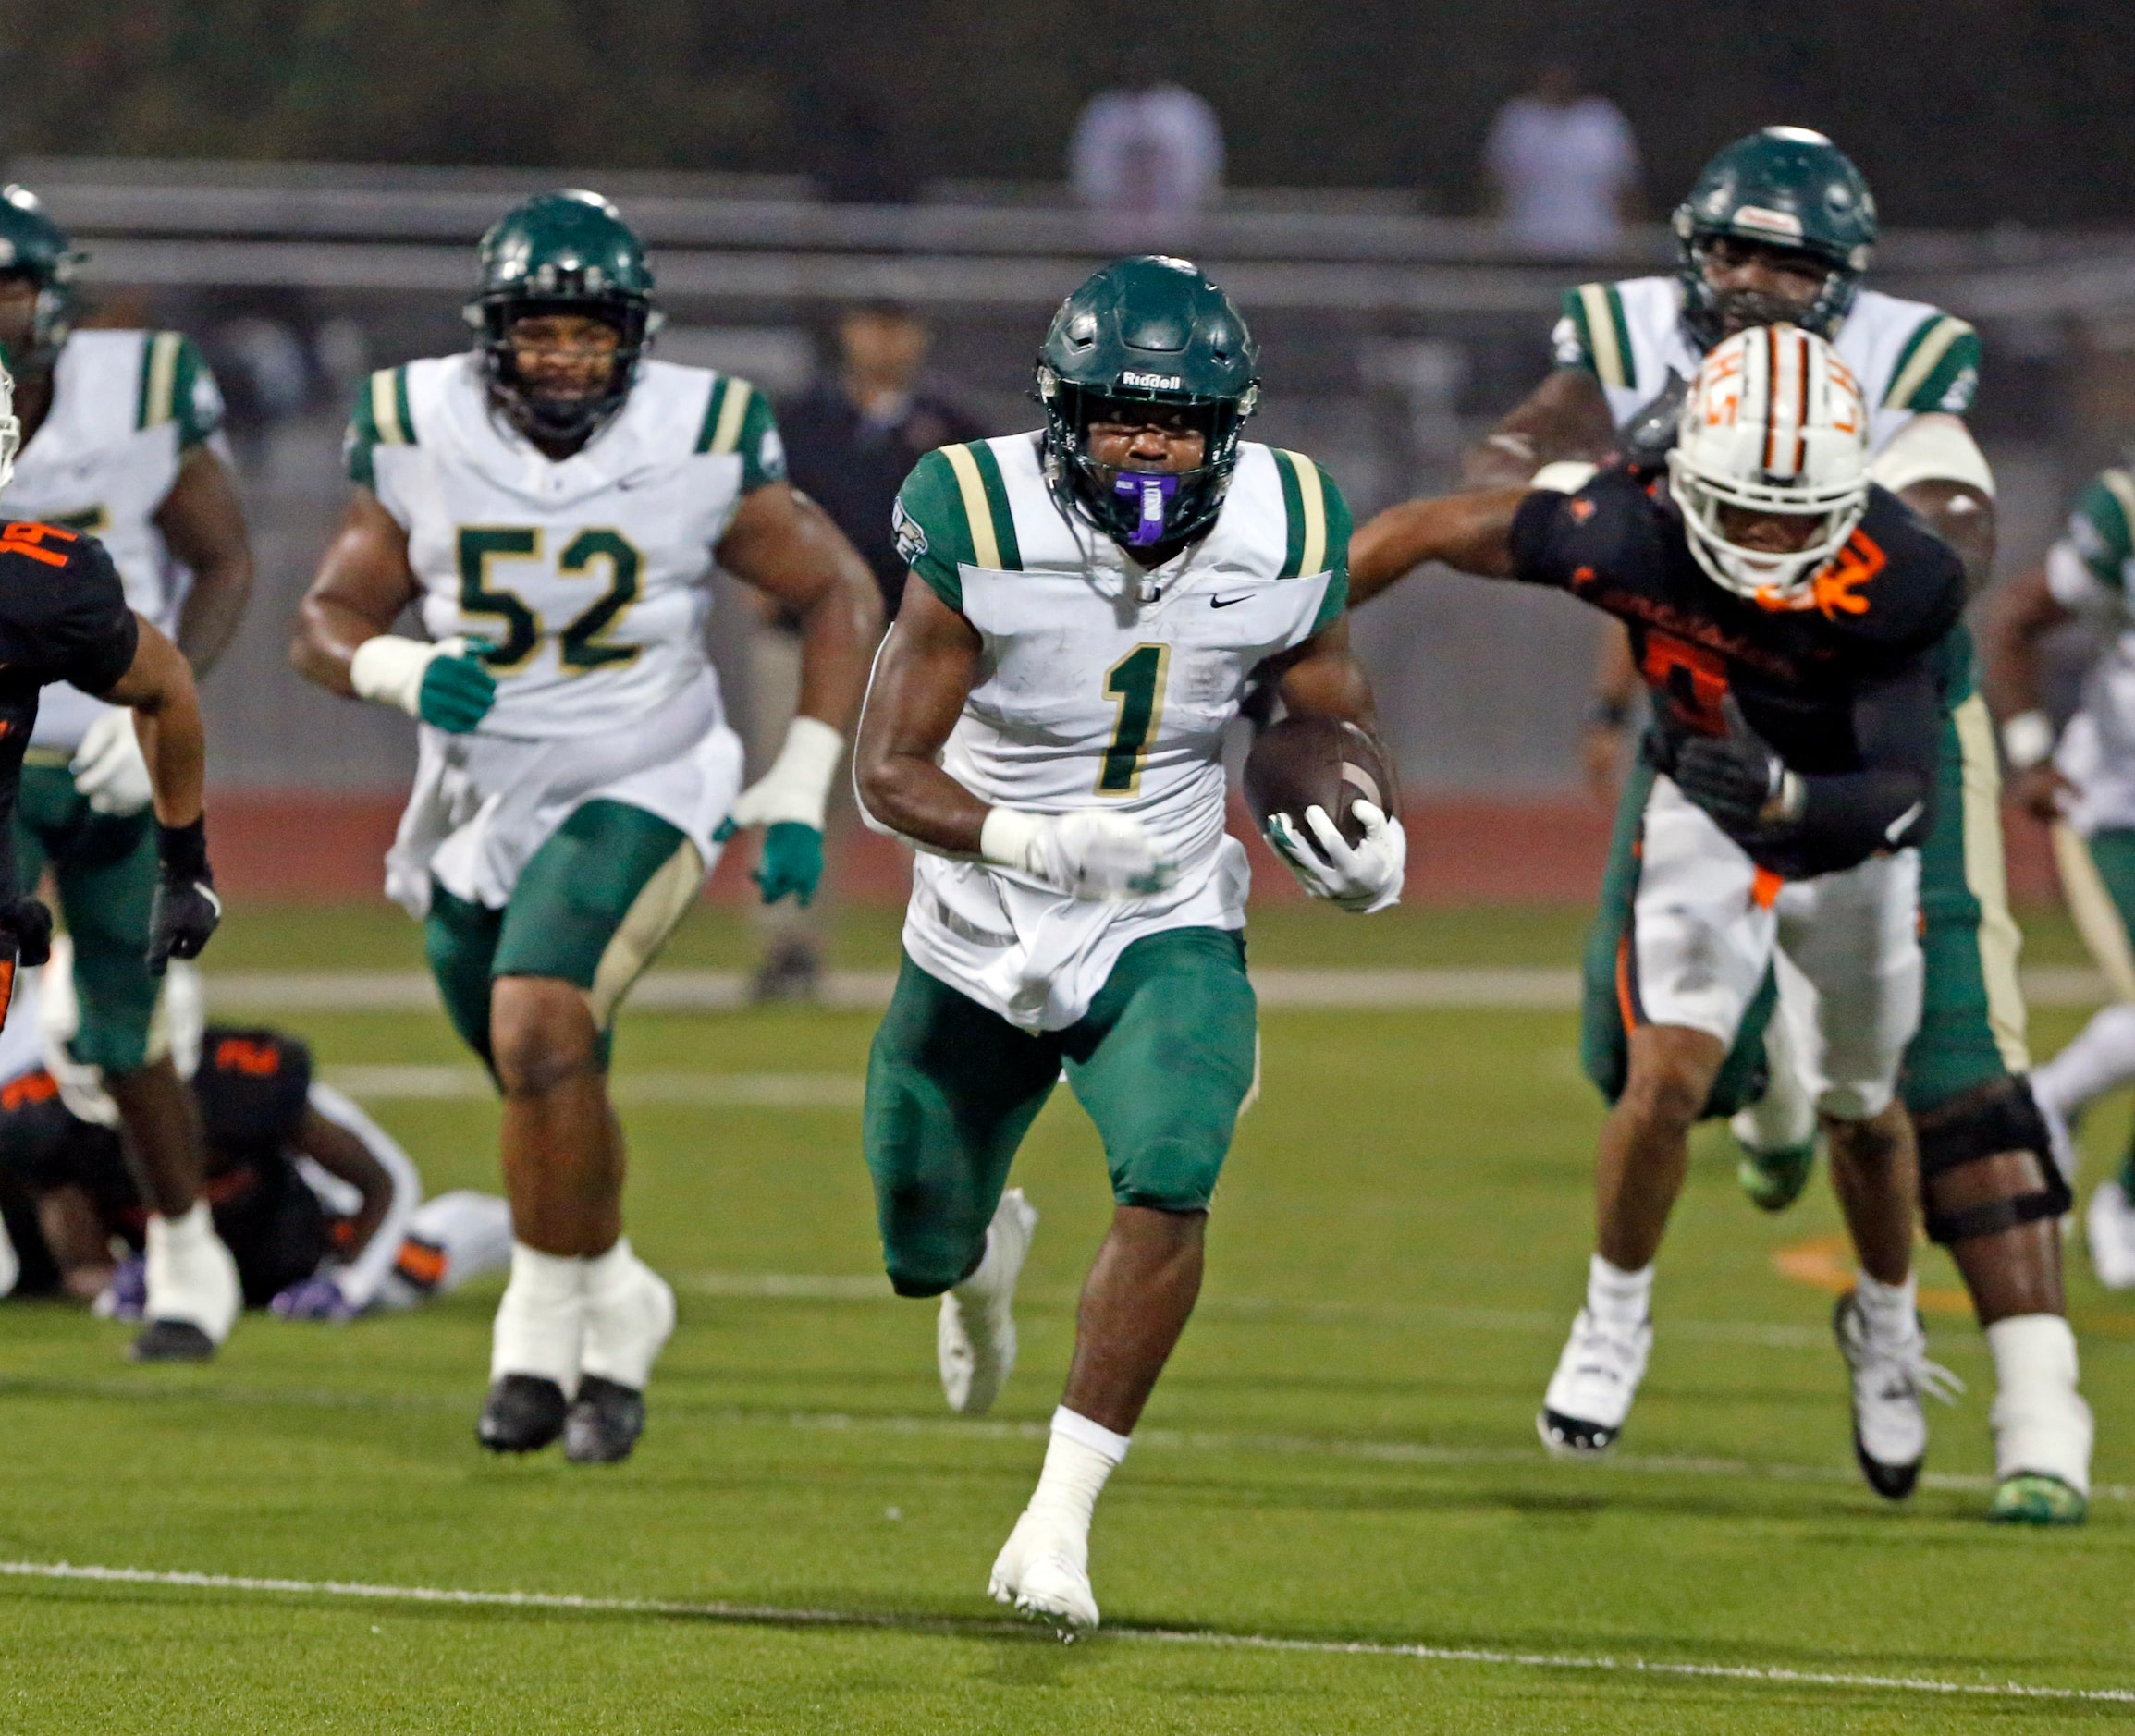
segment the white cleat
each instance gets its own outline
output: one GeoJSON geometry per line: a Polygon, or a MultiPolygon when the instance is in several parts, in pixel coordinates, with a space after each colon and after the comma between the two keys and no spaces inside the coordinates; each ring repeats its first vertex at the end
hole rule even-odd
{"type": "Polygon", "coordinates": [[[1012,1371],[1017,1355],[1017,1331],[1012,1314],[1013,1292],[1039,1215],[1018,1188],[1005,1192],[988,1226],[987,1250],[978,1268],[962,1283],[942,1295],[938,1320],[938,1362],[942,1388],[951,1410],[961,1414],[981,1415],[993,1404],[1012,1371]]]}
{"type": "Polygon", "coordinates": [[[1927,1340],[1916,1314],[1908,1336],[1896,1343],[1872,1339],[1855,1294],[1851,1290],[1838,1299],[1833,1315],[1834,1334],[1850,1372],[1854,1446],[1860,1469],[1872,1489],[1889,1500],[1904,1499],[1913,1491],[1924,1458],[1928,1437],[1923,1394],[1952,1405],[1964,1385],[1951,1372],[1927,1358],[1927,1340]]]}
{"type": "Polygon", "coordinates": [[[1581,1309],[1546,1392],[1537,1426],[1541,1442],[1553,1458],[1591,1459],[1606,1451],[1620,1434],[1645,1371],[1652,1339],[1652,1326],[1649,1319],[1629,1334],[1601,1323],[1581,1309]]]}
{"type": "Polygon", "coordinates": [[[1056,1520],[1044,1519],[1025,1509],[994,1563],[988,1590],[996,1602],[1012,1605],[1019,1614],[1052,1624],[1067,1641],[1099,1626],[1099,1615],[1087,1571],[1087,1539],[1056,1520]]]}
{"type": "Polygon", "coordinates": [[[2135,1288],[2135,1203],[2130,1202],[2118,1174],[2103,1180],[2092,1193],[2086,1214],[2085,1229],[2092,1266],[2099,1282],[2110,1290],[2135,1288]]]}

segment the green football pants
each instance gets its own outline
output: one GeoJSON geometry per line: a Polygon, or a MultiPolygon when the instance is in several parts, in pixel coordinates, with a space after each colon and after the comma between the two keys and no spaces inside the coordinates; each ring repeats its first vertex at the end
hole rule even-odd
{"type": "Polygon", "coordinates": [[[1017,1148],[1062,1071],[1103,1140],[1115,1202],[1187,1213],[1208,1208],[1257,1069],[1257,1007],[1246,973],[1242,934],[1191,927],[1149,935],[1128,946],[1083,1020],[1058,1033],[1025,1033],[904,958],[894,996],[872,1045],[863,1131],[889,1276],[900,1295],[928,1296],[944,1291],[975,1267],[1017,1148]]]}
{"type": "Polygon", "coordinates": [[[491,993],[499,976],[561,978],[584,991],[602,1039],[602,1065],[606,1066],[608,1033],[620,1004],[694,899],[703,884],[706,866],[693,842],[665,820],[626,803],[598,799],[580,806],[529,860],[501,911],[461,899],[434,883],[425,935],[428,960],[454,1028],[486,1064],[494,1068],[490,1033],[491,993]]]}
{"type": "Polygon", "coordinates": [[[153,903],[159,873],[153,810],[120,816],[96,813],[78,791],[63,760],[23,764],[12,834],[18,883],[25,895],[34,891],[46,867],[53,873],[59,911],[74,947],[73,975],[80,1009],[80,1026],[71,1045],[76,1058],[118,1075],[137,1070],[151,1057],[151,1033],[161,986],[147,969],[153,903]]]}

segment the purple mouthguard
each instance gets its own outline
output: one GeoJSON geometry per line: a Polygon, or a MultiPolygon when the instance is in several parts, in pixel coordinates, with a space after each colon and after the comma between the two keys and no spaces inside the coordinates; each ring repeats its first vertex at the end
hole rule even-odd
{"type": "Polygon", "coordinates": [[[1177,492],[1181,479],[1177,474],[1132,471],[1120,473],[1114,483],[1114,494],[1125,497],[1140,496],[1138,521],[1127,540],[1131,547],[1146,547],[1162,542],[1166,528],[1166,507],[1177,492]]]}

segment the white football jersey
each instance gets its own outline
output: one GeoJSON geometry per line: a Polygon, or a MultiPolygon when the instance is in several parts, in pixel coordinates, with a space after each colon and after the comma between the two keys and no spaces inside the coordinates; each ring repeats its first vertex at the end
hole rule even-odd
{"type": "Polygon", "coordinates": [[[377,372],[360,393],[348,437],[349,471],[408,532],[410,563],[422,586],[421,617],[433,638],[482,637],[499,691],[478,733],[519,740],[582,736],[617,729],[649,715],[711,671],[705,636],[715,549],[747,491],[784,477],[782,448],[767,402],[747,382],[699,368],[644,361],[623,409],[580,451],[560,462],[545,457],[492,409],[480,359],[471,352],[377,372]]]}
{"type": "Polygon", "coordinates": [[[2064,537],[2049,552],[2045,569],[2055,599],[2103,630],[2104,646],[2086,672],[2080,707],[2064,730],[2055,755],[2055,765],[2077,789],[2068,821],[2080,833],[2135,828],[2135,472],[2118,466],[2100,473],[2080,495],[2064,537]]]}
{"type": "MultiPolygon", "coordinates": [[[[1976,395],[1981,351],[1972,326],[1930,305],[1862,289],[1831,343],[1838,357],[1854,373],[1871,410],[1871,450],[1878,452],[1919,412],[1937,410],[1963,416],[1976,395]]],[[[1682,321],[1683,287],[1675,276],[1651,276],[1610,283],[1587,283],[1564,293],[1563,313],[1552,335],[1559,366],[1584,368],[1597,374],[1619,428],[1666,388],[1672,376],[1695,377],[1702,357],[1682,321]]]]}
{"type": "MultiPolygon", "coordinates": [[[[132,609],[167,631],[174,631],[190,577],[172,556],[154,520],[174,484],[185,451],[216,438],[223,407],[215,381],[190,340],[174,332],[86,330],[70,334],[55,362],[53,402],[46,418],[19,454],[14,476],[0,498],[0,513],[11,520],[33,520],[94,534],[112,555],[132,609]]],[[[54,685],[43,691],[31,745],[70,752],[105,706],[68,685],[54,685]]]]}
{"type": "Polygon", "coordinates": [[[1033,433],[945,448],[923,458],[899,496],[895,528],[906,564],[975,628],[983,642],[978,677],[942,754],[943,769],[988,803],[1046,813],[1098,806],[1135,816],[1167,843],[1184,866],[1178,885],[1162,895],[1114,904],[1078,903],[1034,882],[974,863],[921,856],[905,934],[915,961],[1020,1025],[1058,1030],[1080,1017],[1130,940],[1170,927],[1243,925],[1246,874],[1243,848],[1226,834],[1222,739],[1258,665],[1299,644],[1339,617],[1347,598],[1348,512],[1336,487],[1307,457],[1244,444],[1226,500],[1209,533],[1170,563],[1144,575],[1113,543],[1060,507],[1043,476],[1040,437],[1033,433]]]}

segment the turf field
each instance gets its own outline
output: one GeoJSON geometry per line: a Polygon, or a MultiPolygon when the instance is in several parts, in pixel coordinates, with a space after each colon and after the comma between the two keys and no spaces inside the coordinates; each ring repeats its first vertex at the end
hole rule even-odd
{"type": "MultiPolygon", "coordinates": [[[[1737,1198],[1721,1141],[1706,1140],[1662,1267],[1653,1368],[1616,1461],[1592,1470],[1548,1462],[1531,1420],[1583,1280],[1594,1096],[1576,1073],[1568,1013],[1272,1012],[1265,1021],[1265,1096],[1244,1123],[1219,1204],[1205,1302],[1098,1511],[1093,1567],[1107,1629],[1072,1648],[1001,1620],[982,1595],[988,1567],[1033,1483],[1070,1346],[1073,1292],[1108,1213],[1095,1137],[1063,1092],[1037,1126],[1016,1176],[1044,1215],[1025,1281],[1023,1362],[995,1418],[951,1419],[935,1384],[931,1306],[893,1302],[879,1282],[853,1098],[872,1020],[805,1011],[626,1019],[618,1075],[667,1084],[632,1099],[633,1237],[682,1294],[682,1325],[655,1380],[651,1430],[634,1461],[615,1470],[489,1460],[472,1445],[493,1285],[411,1315],[333,1329],[252,1317],[210,1369],[138,1370],[123,1362],[124,1331],[52,1306],[8,1303],[0,1323],[9,1466],[0,1537],[0,1728],[12,1731],[1389,1731],[2101,1730],[2135,1714],[2127,1612],[2135,1560],[2135,1304],[2075,1276],[2072,1301],[2102,1442],[2091,1525],[2058,1534],[1987,1527],[1986,1356],[1968,1318],[1931,1317],[1935,1350],[1973,1388],[1934,1422],[1929,1485],[1903,1510],[1878,1502],[1853,1473],[1827,1293],[1774,1265],[1815,1275],[1839,1223],[1821,1183],[1791,1216],[1763,1219],[1737,1198]],[[723,1074],[796,1078],[782,1104],[706,1106],[723,1074]],[[57,1577],[57,1562],[138,1574],[57,1577]]],[[[1254,957],[1282,963],[1566,963],[1579,926],[1572,914],[1397,916],[1366,924],[1307,911],[1266,924],[1254,957]]],[[[391,916],[239,911],[216,961],[245,970],[411,964],[411,931],[391,916]]],[[[438,1188],[494,1184],[494,1108],[478,1099],[374,1102],[438,1188]]],[[[443,1021],[414,1014],[302,1017],[328,1070],[456,1062],[443,1021]]],[[[708,915],[681,937],[675,962],[741,965],[746,929],[708,915]]],[[[841,926],[841,962],[881,964],[894,923],[856,911],[841,926]]],[[[2034,955],[2073,958],[2065,928],[2044,924],[2034,955]]],[[[2126,1127],[2117,1108],[2092,1126],[2100,1155],[2126,1127]]],[[[2049,1051],[2079,1015],[2038,1018],[2049,1051]]],[[[1955,1289],[1946,1261],[1928,1255],[1926,1283],[1955,1289]]]]}

